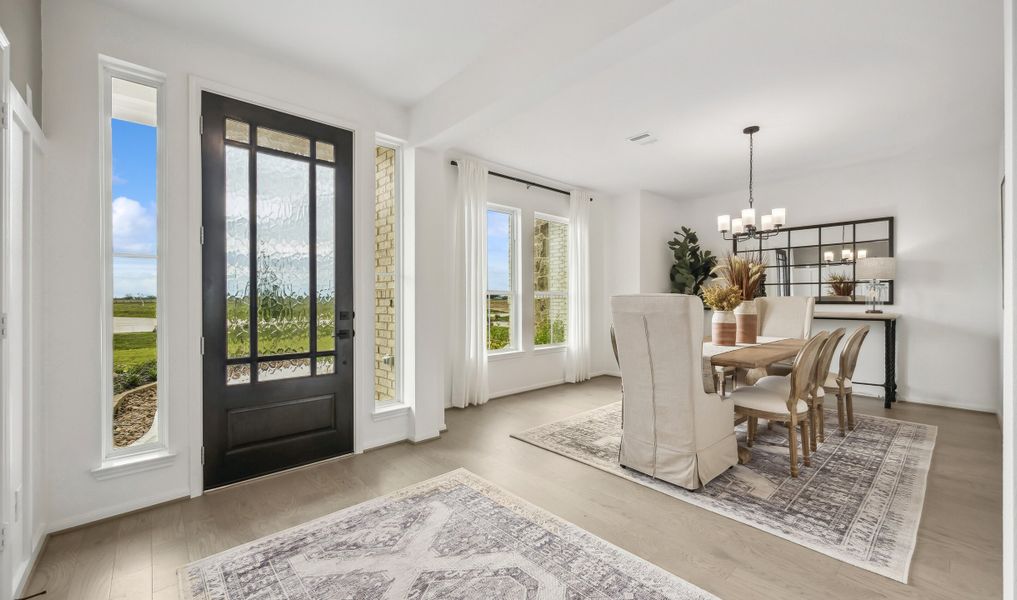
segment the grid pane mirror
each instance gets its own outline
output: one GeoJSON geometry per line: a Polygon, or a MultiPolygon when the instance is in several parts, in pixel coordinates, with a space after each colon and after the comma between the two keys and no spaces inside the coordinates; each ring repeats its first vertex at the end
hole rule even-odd
{"type": "MultiPolygon", "coordinates": [[[[894,257],[894,217],[883,217],[808,226],[784,228],[779,234],[765,240],[741,240],[732,244],[732,252],[742,256],[761,257],[767,266],[761,291],[766,296],[812,296],[821,304],[865,304],[867,283],[857,277],[857,262],[862,258],[894,257]]],[[[889,304],[893,303],[895,281],[889,281],[884,300],[889,304]]]]}

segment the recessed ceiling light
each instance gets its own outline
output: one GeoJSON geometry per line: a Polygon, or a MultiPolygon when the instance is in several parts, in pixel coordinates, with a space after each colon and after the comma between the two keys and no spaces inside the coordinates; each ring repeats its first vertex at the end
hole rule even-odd
{"type": "Polygon", "coordinates": [[[642,132],[626,138],[629,141],[641,145],[645,145],[653,143],[659,140],[655,136],[648,132],[642,132]]]}

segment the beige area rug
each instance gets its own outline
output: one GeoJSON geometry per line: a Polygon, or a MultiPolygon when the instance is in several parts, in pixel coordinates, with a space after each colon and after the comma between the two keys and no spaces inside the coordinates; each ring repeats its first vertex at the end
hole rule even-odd
{"type": "Polygon", "coordinates": [[[566,600],[708,600],[716,597],[461,469],[187,565],[179,571],[182,600],[331,600],[335,599],[566,600]]]}
{"type": "MultiPolygon", "coordinates": [[[[856,429],[843,438],[836,434],[836,411],[826,411],[826,431],[831,434],[812,456],[812,467],[803,467],[798,478],[790,478],[786,429],[776,424],[771,432],[761,425],[749,465],[736,465],[695,493],[619,466],[618,455],[621,433],[621,403],[618,402],[514,435],[518,439],[654,489],[681,500],[763,530],[855,566],[906,583],[925,496],[926,482],[937,432],[934,426],[857,414],[856,429]]],[[[745,425],[738,432],[740,441],[744,441],[745,425]]]]}

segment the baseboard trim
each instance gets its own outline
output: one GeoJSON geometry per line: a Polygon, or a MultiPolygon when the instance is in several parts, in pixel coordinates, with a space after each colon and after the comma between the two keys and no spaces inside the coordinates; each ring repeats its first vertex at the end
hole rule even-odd
{"type": "Polygon", "coordinates": [[[964,410],[974,412],[987,413],[996,415],[996,406],[974,406],[960,403],[936,401],[937,402],[899,398],[897,402],[902,403],[906,403],[919,404],[925,406],[934,406],[959,410],[964,410]]]}
{"type": "Polygon", "coordinates": [[[564,377],[563,378],[520,387],[502,391],[489,395],[489,399],[499,398],[526,392],[549,387],[552,387],[566,383],[564,377]]]}
{"type": "Polygon", "coordinates": [[[46,533],[46,526],[43,525],[33,541],[33,551],[26,567],[16,588],[15,597],[20,597],[24,596],[28,584],[34,575],[37,567],[39,563],[39,559],[43,554],[50,538],[50,535],[46,533]]]}
{"type": "Polygon", "coordinates": [[[65,518],[51,523],[47,529],[48,535],[55,535],[123,516],[181,500],[190,498],[190,490],[185,488],[149,497],[138,501],[126,503],[93,511],[79,515],[65,518]]]}

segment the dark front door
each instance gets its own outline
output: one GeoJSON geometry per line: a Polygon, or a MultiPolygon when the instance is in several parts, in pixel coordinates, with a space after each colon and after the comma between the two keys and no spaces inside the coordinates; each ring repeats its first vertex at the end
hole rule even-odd
{"type": "Polygon", "coordinates": [[[202,96],[204,485],[206,489],[353,451],[352,132],[205,92],[202,96]]]}

